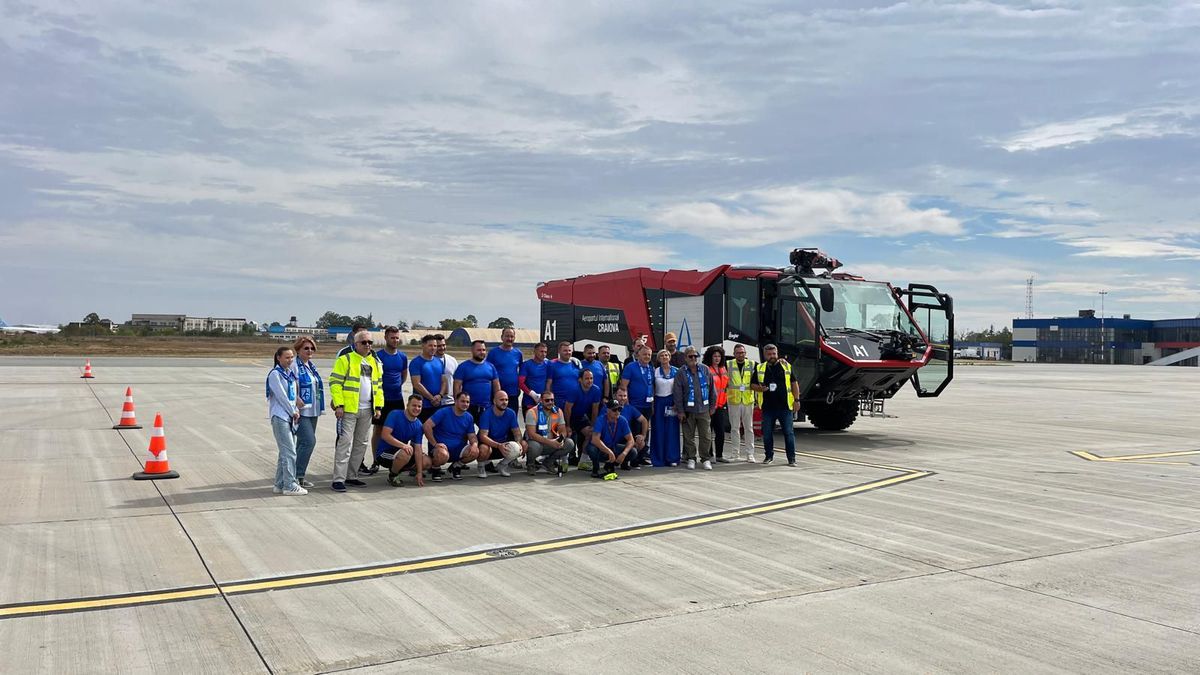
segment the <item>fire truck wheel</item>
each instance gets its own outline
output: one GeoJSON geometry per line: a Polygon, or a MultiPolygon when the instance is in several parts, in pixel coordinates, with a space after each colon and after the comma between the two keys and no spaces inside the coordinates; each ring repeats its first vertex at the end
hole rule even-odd
{"type": "Polygon", "coordinates": [[[841,431],[852,425],[857,417],[859,406],[857,400],[844,400],[827,404],[823,402],[806,404],[804,413],[816,428],[827,431],[841,431]]]}

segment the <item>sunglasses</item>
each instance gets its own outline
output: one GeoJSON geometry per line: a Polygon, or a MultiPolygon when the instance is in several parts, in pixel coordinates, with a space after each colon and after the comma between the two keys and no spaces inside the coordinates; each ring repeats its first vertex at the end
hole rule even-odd
{"type": "Polygon", "coordinates": [[[692,355],[687,355],[687,358],[692,359],[700,358],[695,354],[690,354],[692,355]]]}
{"type": "Polygon", "coordinates": [[[364,340],[366,341],[358,341],[358,344],[373,345],[373,341],[369,340],[364,340]]]}
{"type": "Polygon", "coordinates": [[[314,347],[309,346],[301,347],[301,351],[316,351],[314,347]]]}

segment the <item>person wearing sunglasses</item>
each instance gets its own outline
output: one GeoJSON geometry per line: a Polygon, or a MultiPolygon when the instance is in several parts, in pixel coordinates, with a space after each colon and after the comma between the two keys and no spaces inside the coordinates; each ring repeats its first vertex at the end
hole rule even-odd
{"type": "Polygon", "coordinates": [[[683,438],[683,454],[686,459],[688,469],[694,469],[699,460],[705,470],[712,470],[712,415],[717,405],[712,371],[705,365],[699,362],[699,355],[694,346],[687,346],[684,351],[686,365],[678,369],[673,386],[674,407],[682,428],[683,438]]]}
{"type": "Polygon", "coordinates": [[[297,339],[292,347],[298,356],[292,368],[297,378],[300,413],[296,434],[296,479],[301,487],[311,488],[315,485],[306,479],[306,472],[311,456],[316,444],[316,435],[317,423],[325,408],[325,397],[322,378],[312,360],[317,351],[315,339],[306,335],[297,339]]]}
{"type": "Polygon", "coordinates": [[[366,454],[374,420],[381,416],[385,400],[382,388],[382,365],[372,350],[373,341],[366,330],[355,333],[353,344],[355,349],[335,359],[330,377],[330,397],[334,413],[341,425],[334,452],[334,469],[331,490],[345,492],[347,486],[362,487],[367,484],[359,478],[359,469],[366,454]]]}
{"type": "Polygon", "coordinates": [[[535,475],[539,466],[545,471],[561,477],[565,471],[566,457],[576,449],[564,414],[556,405],[556,397],[551,390],[541,391],[540,406],[530,409],[525,415],[527,446],[526,469],[529,475],[535,475]]]}

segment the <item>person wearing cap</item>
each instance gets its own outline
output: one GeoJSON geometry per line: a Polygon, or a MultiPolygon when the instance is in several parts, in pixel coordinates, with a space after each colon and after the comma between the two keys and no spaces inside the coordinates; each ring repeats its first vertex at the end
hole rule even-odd
{"type": "Polygon", "coordinates": [[[527,444],[523,437],[523,433],[516,411],[509,408],[509,394],[502,389],[493,396],[492,404],[482,413],[479,424],[479,442],[481,453],[478,463],[479,478],[487,478],[486,461],[498,459],[497,471],[503,478],[511,475],[507,467],[527,451],[527,444]]]}
{"type": "Polygon", "coordinates": [[[673,367],[680,368],[686,365],[686,360],[684,352],[678,350],[678,342],[677,335],[673,332],[668,332],[665,336],[665,348],[670,356],[670,362],[673,367]]]}
{"type": "Polygon", "coordinates": [[[716,400],[711,369],[699,362],[699,354],[694,347],[689,346],[683,351],[687,364],[678,370],[673,387],[674,407],[683,431],[683,453],[689,469],[694,469],[698,459],[705,470],[712,470],[711,453],[712,437],[711,418],[716,406],[716,400]]]}
{"type": "Polygon", "coordinates": [[[621,415],[623,406],[619,402],[613,401],[606,406],[606,413],[602,420],[598,421],[589,441],[587,453],[592,458],[593,468],[591,474],[592,478],[603,478],[607,480],[617,479],[616,467],[625,464],[634,452],[634,440],[627,419],[621,415]]]}

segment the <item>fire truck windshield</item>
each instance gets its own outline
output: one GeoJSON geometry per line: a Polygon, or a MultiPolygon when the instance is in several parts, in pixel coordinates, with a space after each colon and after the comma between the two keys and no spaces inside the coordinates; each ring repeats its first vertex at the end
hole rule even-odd
{"type": "Polygon", "coordinates": [[[893,295],[888,285],[884,283],[830,280],[835,296],[834,311],[823,314],[821,323],[827,331],[835,332],[839,329],[853,329],[871,331],[899,331],[916,337],[921,334],[893,295]]]}

